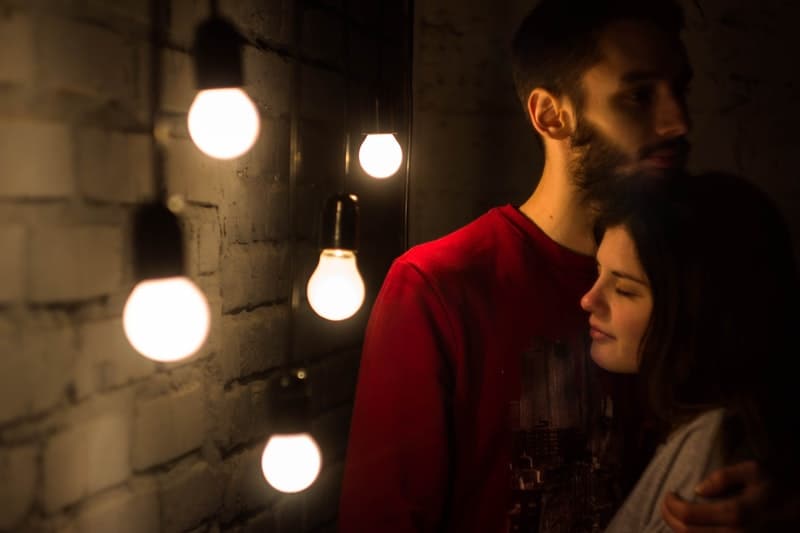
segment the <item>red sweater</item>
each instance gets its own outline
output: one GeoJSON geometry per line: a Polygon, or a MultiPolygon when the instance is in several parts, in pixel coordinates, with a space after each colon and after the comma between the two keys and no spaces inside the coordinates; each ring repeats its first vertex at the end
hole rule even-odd
{"type": "Polygon", "coordinates": [[[563,359],[569,364],[585,356],[586,315],[580,309],[579,300],[595,278],[595,260],[560,247],[512,205],[494,209],[462,229],[435,241],[414,247],[393,263],[374,306],[366,333],[348,447],[339,517],[340,532],[386,532],[441,531],[490,533],[510,530],[508,519],[512,503],[512,433],[546,418],[557,426],[569,425],[586,414],[577,403],[586,399],[578,381],[565,384],[551,378],[536,387],[558,389],[561,400],[544,399],[549,415],[541,413],[542,402],[532,396],[547,397],[548,391],[536,390],[527,396],[521,392],[524,383],[536,383],[522,376],[524,368],[563,359]],[[581,354],[542,355],[541,342],[574,346],[577,338],[581,354]],[[553,403],[572,403],[565,411],[553,403]]]}

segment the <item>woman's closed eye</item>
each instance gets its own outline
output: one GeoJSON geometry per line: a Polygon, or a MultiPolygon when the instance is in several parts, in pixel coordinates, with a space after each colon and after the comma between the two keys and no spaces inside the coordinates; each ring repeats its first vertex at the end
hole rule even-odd
{"type": "Polygon", "coordinates": [[[616,287],[615,290],[616,294],[617,294],[626,298],[635,298],[639,296],[637,292],[623,288],[616,287]]]}

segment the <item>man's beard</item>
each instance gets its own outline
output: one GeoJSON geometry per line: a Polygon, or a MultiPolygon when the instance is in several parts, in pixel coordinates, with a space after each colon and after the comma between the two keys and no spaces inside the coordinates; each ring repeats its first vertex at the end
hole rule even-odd
{"type": "Polygon", "coordinates": [[[679,156],[680,163],[676,168],[650,172],[656,175],[663,176],[683,169],[689,149],[689,144],[685,137],[678,137],[653,145],[643,147],[635,158],[627,154],[610,139],[584,118],[580,117],[571,140],[571,146],[577,155],[570,163],[569,171],[583,201],[589,204],[601,203],[611,196],[621,183],[646,173],[636,163],[654,152],[664,149],[674,150],[679,156]]]}

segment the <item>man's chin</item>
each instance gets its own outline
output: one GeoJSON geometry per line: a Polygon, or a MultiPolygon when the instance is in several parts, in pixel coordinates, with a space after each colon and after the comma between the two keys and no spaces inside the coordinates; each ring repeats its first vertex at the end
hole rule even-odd
{"type": "Polygon", "coordinates": [[[631,166],[625,169],[620,169],[621,175],[635,175],[658,178],[673,175],[682,172],[685,168],[685,164],[672,164],[668,165],[662,164],[654,164],[645,160],[639,164],[631,166]]]}

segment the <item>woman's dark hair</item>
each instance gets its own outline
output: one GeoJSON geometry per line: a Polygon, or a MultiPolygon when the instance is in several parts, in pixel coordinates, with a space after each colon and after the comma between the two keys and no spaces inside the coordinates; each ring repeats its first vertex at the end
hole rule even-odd
{"type": "Polygon", "coordinates": [[[545,88],[558,96],[568,95],[579,108],[583,99],[579,81],[583,72],[600,59],[598,43],[602,32],[609,24],[622,20],[638,20],[650,22],[678,39],[684,23],[682,10],[675,0],[541,0],[519,25],[511,43],[512,61],[512,71],[518,96],[527,114],[527,103],[530,93],[537,87],[545,88]]]}
{"type": "Polygon", "coordinates": [[[653,311],[640,347],[640,382],[653,415],[670,428],[711,407],[725,407],[735,422],[725,425],[725,454],[731,454],[740,443],[731,442],[742,437],[761,465],[772,476],[787,475],[787,465],[796,465],[798,419],[792,394],[797,387],[791,364],[796,352],[793,342],[794,328],[798,328],[798,278],[791,238],[783,219],[767,195],[745,179],[719,173],[692,176],[681,174],[659,179],[641,175],[619,183],[613,199],[602,205],[594,233],[600,238],[607,227],[627,228],[652,289],[653,311]]]}

